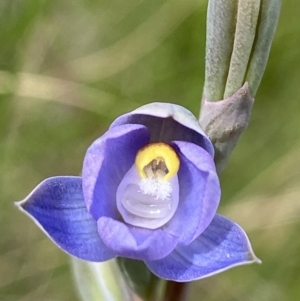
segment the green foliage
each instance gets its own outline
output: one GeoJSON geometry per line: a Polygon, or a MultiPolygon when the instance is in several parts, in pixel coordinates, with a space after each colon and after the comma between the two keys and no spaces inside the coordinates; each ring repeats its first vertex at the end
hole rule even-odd
{"type": "Polygon", "coordinates": [[[73,274],[73,278],[75,282],[76,289],[82,301],[96,301],[100,300],[121,301],[130,301],[133,299],[133,295],[126,284],[119,269],[115,260],[112,260],[100,263],[83,261],[73,257],[71,259],[73,274]]]}
{"type": "MultiPolygon", "coordinates": [[[[0,300],[5,301],[72,301],[76,299],[67,256],[52,244],[33,223],[14,208],[13,202],[22,199],[40,180],[53,175],[80,174],[83,157],[89,144],[104,131],[115,117],[142,104],[158,100],[182,104],[198,115],[204,79],[206,1],[190,0],[137,1],[133,0],[64,0],[0,0],[0,181],[1,185],[0,220],[1,233],[0,252],[0,300]]],[[[300,199],[300,140],[299,129],[300,95],[299,24],[300,4],[297,0],[283,1],[282,11],[266,71],[258,91],[249,127],[243,136],[221,178],[223,194],[220,212],[237,221],[248,232],[257,256],[264,261],[262,265],[244,266],[192,284],[191,301],[241,301],[291,301],[300,299],[299,277],[300,259],[299,255],[300,199]]]]}
{"type": "Polygon", "coordinates": [[[149,271],[149,270],[143,261],[136,260],[125,258],[117,258],[118,265],[123,276],[126,281],[129,288],[144,300],[159,300],[163,296],[162,292],[164,288],[164,281],[162,281],[149,271]]]}

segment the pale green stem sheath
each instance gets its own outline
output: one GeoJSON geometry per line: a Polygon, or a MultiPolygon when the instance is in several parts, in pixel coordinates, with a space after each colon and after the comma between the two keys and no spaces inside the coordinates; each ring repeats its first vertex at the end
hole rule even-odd
{"type": "Polygon", "coordinates": [[[266,66],[272,42],[277,25],[279,17],[282,0],[210,0],[208,4],[207,17],[207,31],[206,52],[205,79],[203,95],[208,101],[218,101],[230,97],[243,86],[246,81],[248,82],[251,96],[255,96],[266,66]]]}
{"type": "Polygon", "coordinates": [[[200,116],[200,123],[203,129],[214,145],[215,153],[214,161],[215,160],[218,175],[223,171],[231,154],[237,143],[241,135],[247,127],[250,117],[254,101],[250,94],[248,83],[245,83],[244,86],[231,96],[221,101],[210,101],[204,98],[202,101],[202,108],[200,116]]]}
{"type": "MultiPolygon", "coordinates": [[[[260,0],[239,0],[238,5],[238,10],[237,14],[236,27],[234,36],[233,51],[231,57],[229,70],[224,94],[221,99],[229,97],[235,93],[243,85],[251,52],[255,36],[256,30],[260,7],[260,0]]],[[[226,1],[229,2],[235,2],[233,1],[226,1]]]]}
{"type": "Polygon", "coordinates": [[[82,301],[97,301],[101,300],[110,301],[133,301],[137,300],[134,294],[128,287],[119,271],[116,260],[112,260],[100,263],[83,261],[73,257],[71,257],[73,274],[77,290],[82,301]]]}
{"type": "Polygon", "coordinates": [[[255,96],[262,78],[268,59],[271,47],[272,42],[275,32],[279,18],[281,5],[282,0],[263,0],[261,6],[259,21],[259,26],[257,32],[254,46],[252,50],[252,54],[245,80],[248,81],[251,95],[255,96]]]}
{"type": "Polygon", "coordinates": [[[224,91],[227,79],[234,38],[235,23],[238,0],[211,0],[208,5],[207,18],[206,50],[206,64],[205,79],[204,94],[206,98],[212,101],[223,99],[224,91]]]}
{"type": "Polygon", "coordinates": [[[209,0],[207,15],[207,37],[205,79],[201,110],[199,119],[201,126],[212,142],[215,149],[215,161],[218,173],[222,172],[241,135],[245,130],[249,122],[255,95],[263,75],[267,62],[272,42],[280,14],[281,0],[209,0]]]}

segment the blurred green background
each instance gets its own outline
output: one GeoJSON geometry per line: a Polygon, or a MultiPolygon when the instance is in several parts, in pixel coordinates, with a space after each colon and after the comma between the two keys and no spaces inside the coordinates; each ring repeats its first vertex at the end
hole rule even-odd
{"type": "MultiPolygon", "coordinates": [[[[13,202],[22,199],[44,178],[56,175],[79,175],[86,149],[94,139],[103,133],[115,117],[148,102],[157,101],[174,102],[185,106],[197,115],[199,111],[204,75],[206,1],[193,0],[0,0],[0,187],[1,192],[0,213],[1,238],[0,245],[0,301],[60,301],[77,300],[71,276],[68,256],[57,248],[29,219],[14,207],[13,202]]],[[[269,301],[300,300],[300,118],[300,53],[300,3],[295,0],[284,1],[267,69],[257,95],[250,125],[233,154],[228,167],[221,177],[223,192],[222,202],[219,212],[238,222],[248,233],[254,249],[263,264],[239,267],[213,277],[192,283],[191,300],[212,301],[269,301]]]]}

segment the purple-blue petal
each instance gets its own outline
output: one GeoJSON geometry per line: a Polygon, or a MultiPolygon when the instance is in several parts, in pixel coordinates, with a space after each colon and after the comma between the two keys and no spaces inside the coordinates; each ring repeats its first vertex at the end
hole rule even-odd
{"type": "Polygon", "coordinates": [[[122,125],[129,124],[141,124],[146,126],[149,130],[151,134],[151,142],[157,142],[159,141],[169,143],[174,140],[191,142],[196,144],[203,148],[212,156],[214,155],[214,149],[211,142],[202,129],[197,119],[190,111],[179,105],[168,103],[161,103],[155,102],[142,106],[135,110],[119,117],[112,123],[111,128],[122,125]]]}
{"type": "Polygon", "coordinates": [[[105,217],[103,217],[98,220],[98,227],[99,233],[105,244],[119,256],[124,257],[141,260],[154,260],[162,258],[166,256],[172,252],[178,243],[178,238],[168,234],[161,229],[156,229],[154,230],[136,227],[105,217]]]}
{"type": "Polygon", "coordinates": [[[247,236],[241,227],[222,216],[216,215],[209,227],[195,240],[190,245],[184,246],[179,246],[169,255],[161,260],[151,261],[146,261],[147,265],[152,272],[158,276],[165,279],[181,282],[190,281],[210,276],[239,265],[249,264],[255,262],[259,263],[260,261],[254,254],[247,236]]]}
{"type": "Polygon", "coordinates": [[[87,151],[84,161],[83,168],[83,191],[85,200],[89,211],[97,221],[100,216],[108,216],[117,219],[120,217],[116,204],[116,191],[124,175],[134,163],[136,154],[138,150],[148,143],[150,139],[149,131],[145,126],[132,124],[114,127],[110,129],[92,144],[87,151]]]}
{"type": "Polygon", "coordinates": [[[177,152],[180,158],[180,167],[178,175],[180,187],[179,204],[174,216],[169,223],[164,226],[165,231],[169,233],[180,237],[180,244],[188,244],[202,233],[211,222],[216,213],[219,204],[221,191],[220,186],[213,159],[207,152],[200,147],[192,143],[180,141],[176,141],[171,144],[177,152]]]}
{"type": "Polygon", "coordinates": [[[62,176],[58,177],[49,178],[40,183],[25,200],[17,203],[20,209],[28,214],[55,243],[62,249],[68,253],[82,259],[90,261],[104,261],[112,258],[116,256],[114,252],[107,248],[102,241],[97,230],[97,223],[88,212],[83,198],[82,187],[82,177],[62,176]]]}

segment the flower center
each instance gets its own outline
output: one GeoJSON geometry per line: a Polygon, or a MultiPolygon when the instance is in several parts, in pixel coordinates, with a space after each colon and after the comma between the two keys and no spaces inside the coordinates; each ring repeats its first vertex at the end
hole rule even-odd
{"type": "Polygon", "coordinates": [[[135,163],[136,167],[142,178],[157,177],[164,178],[162,179],[167,180],[176,174],[177,174],[179,168],[180,162],[178,157],[176,153],[172,147],[164,143],[151,143],[140,149],[136,156],[135,163]]]}
{"type": "Polygon", "coordinates": [[[140,149],[136,156],[135,163],[124,177],[119,186],[117,192],[117,205],[120,212],[126,222],[133,225],[153,229],[160,227],[170,220],[174,214],[178,206],[179,196],[179,189],[177,173],[179,169],[180,161],[174,149],[168,145],[163,143],[151,143],[140,149]]]}
{"type": "Polygon", "coordinates": [[[157,200],[164,200],[170,197],[172,190],[172,185],[168,180],[178,172],[179,166],[179,160],[177,155],[173,149],[169,145],[162,143],[151,143],[146,146],[140,150],[137,154],[135,161],[135,165],[142,179],[140,180],[139,185],[141,192],[144,194],[153,196],[157,200]]]}

